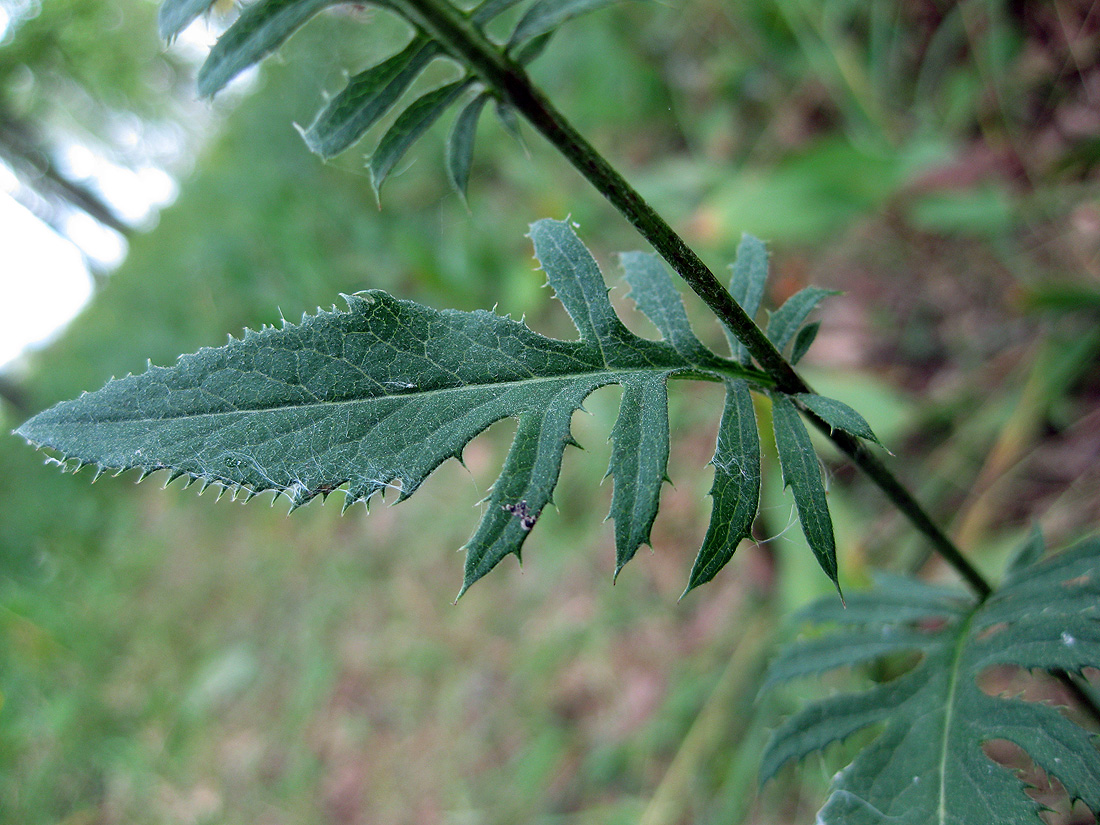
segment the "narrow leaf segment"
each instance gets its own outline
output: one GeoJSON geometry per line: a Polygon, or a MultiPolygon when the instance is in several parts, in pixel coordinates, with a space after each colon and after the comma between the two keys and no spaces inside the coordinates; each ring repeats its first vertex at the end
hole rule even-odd
{"type": "MultiPolygon", "coordinates": [[[[768,255],[764,242],[746,233],[739,244],[734,263],[731,267],[732,273],[729,292],[749,317],[754,319],[759,311],[764,296],[768,271],[768,255]]],[[[748,351],[726,326],[722,326],[735,358],[745,364],[751,363],[748,351]]]]}
{"type": "Polygon", "coordinates": [[[357,141],[383,116],[387,113],[423,70],[439,53],[438,47],[425,36],[416,36],[404,49],[380,63],[361,72],[350,79],[344,89],[325,106],[302,136],[310,150],[327,159],[338,155],[357,141]]]}
{"type": "MultiPolygon", "coordinates": [[[[347,309],[321,312],[296,324],[247,332],[241,340],[181,357],[176,365],[109,382],[103,389],[44,411],[18,429],[26,439],[59,452],[70,467],[170,472],[169,481],[181,476],[230,489],[247,499],[266,490],[287,495],[295,507],[342,487],[346,506],[392,487],[407,499],[446,458],[460,458],[464,445],[494,422],[507,417],[519,418],[516,436],[476,533],[468,544],[463,591],[509,554],[517,554],[551,497],[570,436],[570,417],[592,390],[616,382],[625,387],[609,471],[616,481],[611,514],[616,521],[617,569],[649,538],[668,455],[667,379],[680,374],[730,382],[740,408],[747,397],[740,379],[757,379],[759,375],[695,345],[678,298],[662,268],[647,268],[643,277],[651,287],[641,305],[671,342],[646,340],[627,330],[613,310],[598,266],[567,223],[541,220],[530,233],[549,282],[581,333],[578,341],[563,341],[539,335],[521,323],[486,312],[439,311],[376,291],[346,297],[347,309]]],[[[727,466],[758,463],[755,446],[744,458],[735,453],[746,440],[742,424],[736,437],[720,442],[715,458],[727,466]]],[[[708,569],[717,570],[713,559],[727,558],[745,531],[716,525],[708,569]]]]}
{"type": "Polygon", "coordinates": [[[792,401],[787,396],[773,392],[771,396],[772,400],[774,434],[783,475],[784,485],[792,489],[801,525],[811,549],[823,570],[839,589],[834,533],[825,493],[819,461],[807,431],[792,401]]]}
{"type": "Polygon", "coordinates": [[[340,0],[260,0],[244,8],[238,19],[217,42],[198,73],[198,86],[200,94],[205,97],[212,97],[241,72],[273,52],[307,21],[327,6],[336,4],[340,0]]]}
{"type": "Polygon", "coordinates": [[[689,580],[688,591],[712,579],[728,562],[741,539],[748,538],[759,507],[761,479],[760,444],[751,396],[745,381],[727,380],[725,405],[720,423],[715,453],[711,462],[716,470],[710,494],[712,498],[712,514],[702,547],[693,566],[689,580]]]}
{"type": "Polygon", "coordinates": [[[863,416],[849,406],[835,399],[808,393],[793,396],[808,409],[828,424],[832,428],[841,430],[857,437],[876,443],[880,443],[878,439],[863,416]]]}
{"type": "Polygon", "coordinates": [[[828,290],[816,287],[807,287],[789,298],[781,307],[772,314],[767,325],[766,335],[781,353],[797,332],[809,314],[823,298],[840,293],[834,290],[828,290]]]}
{"type": "Polygon", "coordinates": [[[490,95],[483,93],[477,95],[463,107],[455,121],[447,141],[445,161],[449,180],[456,192],[465,200],[468,181],[472,164],[474,145],[478,120],[485,105],[491,99],[490,95]]]}
{"type": "Polygon", "coordinates": [[[509,49],[540,36],[551,32],[567,21],[592,11],[611,5],[619,0],[536,0],[517,24],[509,40],[509,49]]]}
{"type": "Polygon", "coordinates": [[[1100,668],[1100,539],[1090,539],[1041,563],[1042,540],[1032,536],[1000,588],[979,605],[967,594],[898,577],[882,580],[874,591],[850,596],[846,611],[830,599],[814,604],[801,617],[815,625],[837,625],[838,631],[791,645],[772,666],[766,685],[874,661],[884,656],[920,652],[922,661],[908,673],[858,694],[837,696],[812,704],[786,721],[776,732],[763,757],[762,782],[772,777],[787,762],[800,759],[869,726],[883,725],[881,735],[834,778],[830,795],[817,820],[825,825],[860,825],[946,823],[953,825],[1039,825],[1041,806],[1024,793],[1026,786],[1015,773],[992,762],[983,751],[983,743],[1004,739],[1022,748],[1040,768],[1060,781],[1073,801],[1081,800],[1094,814],[1100,813],[1100,754],[1095,737],[1050,705],[984,693],[977,681],[988,668],[1005,665],[1080,674],[1084,668],[1100,668]]]}
{"type": "Polygon", "coordinates": [[[410,147],[472,83],[471,78],[444,85],[422,95],[405,109],[382,138],[376,150],[370,158],[369,165],[372,187],[378,196],[383,183],[410,147]]]}

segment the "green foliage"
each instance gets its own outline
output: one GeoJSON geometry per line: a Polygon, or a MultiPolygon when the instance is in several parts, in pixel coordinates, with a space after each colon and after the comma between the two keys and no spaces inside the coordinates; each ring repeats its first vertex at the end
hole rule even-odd
{"type": "Polygon", "coordinates": [[[917,652],[923,657],[915,668],[862,694],[836,696],[814,703],[787,720],[775,733],[764,755],[760,778],[766,782],[787,762],[801,759],[870,726],[884,726],[875,741],[834,777],[830,795],[817,820],[823,823],[988,823],[1039,823],[1041,806],[1023,793],[1026,785],[1008,770],[996,766],[981,749],[984,742],[1006,739],[1024,749],[1039,767],[1060,781],[1071,798],[1100,813],[1100,755],[1095,737],[1049,705],[985,693],[978,684],[986,670],[1003,665],[1080,674],[1083,669],[1100,665],[1100,540],[1092,539],[1041,562],[1043,540],[1036,534],[1023,546],[1000,588],[982,604],[965,594],[901,577],[881,577],[875,590],[850,596],[846,610],[830,599],[812,605],[800,617],[814,626],[836,626],[836,630],[789,646],[772,666],[765,686],[846,666],[854,666],[901,654],[917,652]]]}
{"type": "Polygon", "coordinates": [[[212,97],[241,72],[258,62],[276,49],[307,21],[324,8],[333,4],[334,0],[264,0],[246,6],[237,20],[217,41],[198,73],[198,90],[203,96],[212,97]]]}
{"type": "MultiPolygon", "coordinates": [[[[809,548],[839,590],[836,544],[821,468],[802,415],[821,428],[878,443],[866,420],[846,404],[811,392],[779,393],[729,332],[732,359],[717,356],[699,341],[664,267],[651,255],[630,252],[621,258],[631,298],[660,331],[663,341],[649,341],[628,331],[612,308],[595,262],[566,224],[546,220],[531,228],[537,256],[580,333],[579,340],[550,339],[493,312],[439,311],[374,290],[347,297],[347,307],[268,329],[124,379],[37,416],[18,432],[58,451],[69,468],[158,471],[231,490],[246,499],[266,490],[289,496],[293,508],[341,488],[346,506],[394,487],[405,500],[448,458],[460,458],[468,441],[501,418],[518,418],[517,433],[468,550],[463,590],[521,547],[558,487],[564,447],[573,442],[571,418],[592,391],[608,383],[622,386],[621,406],[610,436],[617,574],[651,536],[670,453],[668,378],[696,378],[722,384],[726,396],[713,457],[712,514],[686,589],[713,579],[752,529],[761,501],[761,441],[751,389],[767,402],[784,483],[791,488],[809,548]]],[[[860,696],[834,698],[802,711],[779,730],[767,754],[763,776],[871,725],[884,727],[878,740],[837,777],[821,822],[1035,822],[1038,806],[1020,793],[1023,784],[985,758],[981,745],[996,738],[1013,741],[1095,811],[1100,803],[1096,747],[1088,734],[1048,707],[986,696],[976,684],[988,668],[1004,664],[1074,673],[1099,661],[1095,541],[1041,564],[1042,543],[1035,539],[1018,555],[1002,588],[981,605],[962,594],[906,579],[883,578],[877,591],[852,597],[844,611],[833,598],[805,614],[813,623],[842,625],[844,632],[795,645],[776,662],[768,683],[914,652],[924,656],[917,668],[860,696]]],[[[389,115],[394,115],[367,165],[375,194],[415,141],[452,106],[460,106],[445,147],[450,185],[465,195],[479,118],[490,101],[507,130],[518,135],[516,110],[472,70],[418,95],[399,113],[396,105],[435,59],[467,64],[430,35],[412,11],[445,7],[519,66],[539,56],[557,26],[610,0],[535,0],[501,46],[485,34],[487,25],[519,0],[487,0],[467,13],[429,0],[388,0],[378,5],[409,17],[415,29],[405,46],[353,77],[302,133],[308,148],[327,159],[348,148],[389,115]]],[[[260,0],[246,7],[216,46],[199,77],[207,96],[274,51],[331,2],[324,0],[260,0]]],[[[837,189],[870,204],[897,190],[901,174],[852,175],[850,166],[822,153],[835,185],[819,187],[820,207],[807,208],[807,167],[791,168],[787,198],[750,191],[743,201],[754,217],[772,210],[817,222],[838,206],[837,189]]],[[[812,345],[821,325],[805,321],[828,291],[810,287],[770,314],[766,336],[796,364],[812,345]]],[[[745,235],[738,250],[729,292],[751,317],[764,301],[768,255],[763,242],[745,235]]],[[[546,727],[549,758],[536,755],[509,776],[520,794],[549,784],[559,737],[551,722],[546,727]]],[[[301,159],[292,159],[268,179],[264,204],[302,227],[286,188],[314,191],[321,187],[287,184],[301,159]]],[[[169,0],[161,9],[161,28],[169,38],[210,7],[210,0],[169,0]]],[[[234,225],[186,270],[228,268],[218,250],[248,233],[234,225]]],[[[215,674],[251,673],[257,668],[249,655],[227,656],[215,674]]],[[[851,109],[871,123],[883,116],[855,84],[851,109]]],[[[220,295],[203,322],[227,327],[214,313],[249,311],[220,295]]],[[[290,270],[288,256],[265,248],[280,242],[259,231],[269,262],[290,270]]],[[[792,6],[782,4],[795,36],[808,37],[792,6]]],[[[218,200],[236,199],[238,188],[227,172],[218,200]]],[[[117,327],[133,327],[132,311],[120,313],[117,327]]],[[[342,221],[355,207],[333,209],[342,221]]],[[[371,267],[386,253],[371,249],[371,267]]],[[[14,614],[6,624],[25,630],[14,614]]]]}
{"type": "MultiPolygon", "coordinates": [[[[748,536],[759,505],[760,448],[747,381],[767,386],[761,373],[709,351],[696,337],[664,267],[652,256],[634,252],[621,257],[633,299],[663,334],[659,343],[632,334],[616,316],[597,265],[567,223],[544,220],[532,225],[531,237],[550,284],[581,334],[577,342],[547,338],[514,321],[488,312],[439,311],[374,290],[346,297],[347,309],[321,312],[294,325],[251,331],[222,347],[203,349],[168,368],[153,367],[39,414],[16,431],[30,441],[57,451],[74,469],[162,471],[232,491],[246,500],[268,490],[289,497],[293,508],[343,488],[346,507],[398,486],[403,501],[445,460],[458,457],[469,441],[502,417],[519,418],[517,433],[478,530],[468,543],[463,592],[509,554],[517,555],[557,485],[573,413],[598,386],[622,384],[623,396],[608,473],[616,480],[611,510],[616,533],[616,575],[649,538],[670,453],[666,381],[679,375],[723,382],[728,395],[715,451],[712,520],[690,577],[688,590],[711,579],[729,560],[741,539],[748,536]]],[[[835,545],[817,457],[791,400],[773,393],[777,438],[786,482],[791,484],[810,546],[825,572],[837,583],[835,545]]],[[[863,419],[841,403],[809,395],[832,419],[863,419]]]]}
{"type": "MultiPolygon", "coordinates": [[[[311,150],[328,159],[349,148],[396,105],[404,92],[436,58],[448,58],[465,66],[465,61],[421,30],[418,19],[400,3],[378,2],[379,7],[405,15],[416,30],[405,48],[350,78],[345,86],[318,114],[302,135],[311,150]]],[[[249,5],[218,41],[198,73],[199,93],[212,97],[241,72],[265,59],[321,10],[336,4],[336,0],[260,0],[249,5]]],[[[368,164],[375,193],[412,144],[470,88],[479,85],[475,73],[467,70],[464,77],[421,95],[406,107],[383,135],[368,164]]],[[[505,49],[521,65],[535,59],[544,49],[549,35],[565,22],[618,0],[536,0],[515,24],[505,49]]],[[[464,107],[456,119],[447,151],[447,173],[456,190],[464,197],[477,122],[487,96],[496,96],[498,92],[478,88],[477,95],[464,107]]],[[[213,4],[207,0],[165,0],[159,18],[162,36],[172,38],[213,4]]],[[[468,13],[458,12],[464,23],[483,35],[482,28],[521,0],[486,0],[468,13]]]]}
{"type": "Polygon", "coordinates": [[[110,115],[136,114],[150,118],[161,118],[171,113],[178,100],[172,92],[185,92],[193,98],[189,78],[177,58],[166,54],[153,29],[153,9],[148,3],[131,0],[104,0],[92,4],[77,0],[51,0],[47,2],[5,3],[5,12],[11,16],[10,28],[0,45],[0,110],[5,116],[74,132],[75,128],[109,142],[111,138],[110,115]]]}

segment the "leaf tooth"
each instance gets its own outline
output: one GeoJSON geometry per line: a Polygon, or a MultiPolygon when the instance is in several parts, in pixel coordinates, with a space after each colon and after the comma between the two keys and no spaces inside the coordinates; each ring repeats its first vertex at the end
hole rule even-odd
{"type": "Polygon", "coordinates": [[[297,480],[281,491],[291,500],[291,505],[288,514],[292,513],[313,499],[317,494],[318,490],[312,490],[305,485],[302,481],[297,480]]]}
{"type": "Polygon", "coordinates": [[[165,489],[174,481],[184,475],[184,471],[176,469],[170,472],[165,482],[164,481],[163,489],[165,489]]]}
{"type": "MultiPolygon", "coordinates": [[[[343,515],[355,504],[362,500],[361,497],[353,495],[350,490],[343,490],[344,498],[341,508],[341,515],[343,515]]],[[[364,503],[366,507],[366,502],[364,502],[364,503]]]]}
{"type": "Polygon", "coordinates": [[[222,480],[218,482],[219,488],[218,494],[215,500],[220,502],[223,497],[228,493],[229,500],[234,502],[237,500],[239,492],[243,489],[242,485],[222,480]]]}
{"type": "MultiPolygon", "coordinates": [[[[96,467],[91,483],[94,483],[106,472],[107,468],[101,465],[96,465],[96,467]]],[[[81,463],[74,472],[74,473],[78,471],[89,464],[81,463]]]]}

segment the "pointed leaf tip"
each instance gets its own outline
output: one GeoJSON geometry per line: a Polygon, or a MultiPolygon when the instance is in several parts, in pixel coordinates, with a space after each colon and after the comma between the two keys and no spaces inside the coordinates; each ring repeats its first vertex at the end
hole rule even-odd
{"type": "Polygon", "coordinates": [[[881,445],[879,440],[863,417],[851,407],[835,399],[814,394],[805,393],[793,396],[802,404],[832,428],[841,430],[856,437],[881,445]]]}
{"type": "Polygon", "coordinates": [[[170,41],[180,34],[188,25],[212,7],[217,0],[164,0],[158,10],[158,28],[161,38],[170,41]]]}

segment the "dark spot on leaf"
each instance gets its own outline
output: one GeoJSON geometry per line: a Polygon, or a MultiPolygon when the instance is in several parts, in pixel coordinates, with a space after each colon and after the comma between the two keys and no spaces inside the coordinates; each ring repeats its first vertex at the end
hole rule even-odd
{"type": "Polygon", "coordinates": [[[515,515],[520,521],[520,525],[524,531],[530,531],[534,525],[537,519],[537,514],[529,511],[526,500],[522,500],[517,504],[508,504],[502,505],[503,509],[515,515]]]}

